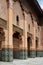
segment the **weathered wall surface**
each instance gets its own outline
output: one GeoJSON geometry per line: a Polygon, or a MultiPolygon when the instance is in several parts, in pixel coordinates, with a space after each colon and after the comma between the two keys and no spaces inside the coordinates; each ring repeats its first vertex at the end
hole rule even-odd
{"type": "Polygon", "coordinates": [[[7,4],[6,0],[0,0],[0,18],[5,19],[3,20],[7,20],[8,15],[7,8],[7,4]]]}
{"type": "Polygon", "coordinates": [[[13,24],[21,28],[22,30],[23,28],[23,15],[22,10],[20,6],[20,4],[17,0],[17,2],[14,2],[13,11],[14,14],[13,17],[14,15],[13,20],[13,24]],[[17,25],[17,18],[16,20],[17,15],[19,18],[19,25],[17,25]]]}
{"type": "MultiPolygon", "coordinates": [[[[37,23],[39,20],[38,20],[38,17],[34,10],[33,10],[33,8],[30,7],[30,5],[29,5],[25,2],[24,3],[22,2],[23,8],[24,8],[24,11],[26,13],[25,18],[23,17],[23,12],[20,3],[17,1],[16,2],[13,2],[13,21],[12,21],[14,25],[17,27],[17,30],[19,28],[19,29],[22,29],[24,31],[24,22],[26,22],[27,24],[26,23],[27,27],[25,31],[26,33],[27,34],[27,32],[28,32],[28,34],[32,35],[33,38],[32,38],[32,46],[30,46],[30,49],[32,52],[31,52],[31,55],[33,55],[34,56],[35,55],[35,51],[36,51],[36,37],[38,38],[38,49],[37,49],[37,52],[38,50],[42,50],[42,48],[41,48],[41,43],[43,43],[43,36],[42,35],[43,35],[43,31],[41,30],[41,27],[39,26],[38,25],[37,23]],[[17,15],[19,20],[18,23],[20,23],[17,25],[17,15]],[[41,41],[40,41],[40,32],[41,32],[41,34],[42,34],[41,36],[41,41]],[[29,30],[29,28],[31,29],[29,30]],[[26,18],[26,20],[25,19],[26,18]],[[26,32],[26,31],[28,31],[26,32]],[[33,18],[33,19],[32,19],[33,18]],[[41,41],[42,41],[42,42],[41,41]],[[34,50],[34,51],[33,51],[34,50]]],[[[7,21],[8,20],[8,8],[7,8],[7,3],[6,0],[0,0],[0,18],[1,18],[7,21]]],[[[24,52],[25,55],[27,51],[26,51],[26,47],[25,48],[23,48],[25,51],[24,52]]],[[[23,50],[22,51],[20,51],[20,56],[22,52],[22,56],[23,56],[23,50]]],[[[0,25],[2,25],[3,24],[3,27],[5,24],[4,24],[0,22],[0,25]]],[[[25,39],[25,43],[27,40],[25,39]]],[[[24,46],[26,46],[26,42],[24,46]]],[[[20,33],[23,34],[23,32],[20,33]]],[[[23,43],[24,43],[24,40],[23,40],[23,43]]],[[[18,30],[20,32],[20,30],[18,30]]],[[[27,35],[27,37],[29,36],[27,35]]],[[[14,33],[14,30],[13,33],[14,33]]],[[[23,45],[20,45],[23,46],[23,45]]],[[[43,29],[43,27],[42,28],[43,29]]],[[[1,21],[1,20],[0,20],[1,21]]],[[[11,20],[10,20],[11,21],[11,20]]],[[[43,21],[43,20],[42,20],[43,21]]],[[[16,29],[16,28],[15,28],[16,29]]],[[[23,35],[24,36],[24,35],[23,35]]],[[[26,36],[25,36],[26,37],[26,36]]],[[[14,43],[15,43],[15,42],[14,43]]],[[[15,47],[15,46],[14,46],[15,47]]],[[[19,46],[18,46],[19,47],[19,46]]],[[[15,55],[16,55],[16,54],[15,55]]]]}

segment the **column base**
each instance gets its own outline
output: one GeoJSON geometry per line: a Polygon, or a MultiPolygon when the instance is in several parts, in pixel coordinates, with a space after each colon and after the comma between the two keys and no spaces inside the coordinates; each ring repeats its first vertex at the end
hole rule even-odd
{"type": "Polygon", "coordinates": [[[2,61],[10,62],[13,61],[13,50],[11,49],[2,49],[2,61]]]}

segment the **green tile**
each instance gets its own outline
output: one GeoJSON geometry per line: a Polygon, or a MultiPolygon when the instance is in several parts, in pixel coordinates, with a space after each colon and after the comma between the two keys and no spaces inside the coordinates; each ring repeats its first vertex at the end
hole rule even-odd
{"type": "Polygon", "coordinates": [[[14,49],[13,54],[13,58],[16,59],[26,59],[26,55],[27,51],[22,50],[18,51],[15,51],[14,49]]]}
{"type": "Polygon", "coordinates": [[[12,53],[13,54],[12,50],[13,51],[14,50],[8,49],[3,49],[2,52],[2,61],[6,61],[9,62],[13,60],[13,56],[12,54],[11,56],[11,51],[12,53]],[[12,59],[11,60],[11,58],[12,58],[12,59]]]}

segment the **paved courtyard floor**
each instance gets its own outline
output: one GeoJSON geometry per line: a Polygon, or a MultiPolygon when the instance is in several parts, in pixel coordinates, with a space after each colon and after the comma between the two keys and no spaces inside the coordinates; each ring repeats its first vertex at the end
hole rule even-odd
{"type": "Polygon", "coordinates": [[[0,62],[0,65],[43,65],[43,57],[39,58],[29,58],[26,60],[22,60],[14,59],[13,62],[0,62]]]}

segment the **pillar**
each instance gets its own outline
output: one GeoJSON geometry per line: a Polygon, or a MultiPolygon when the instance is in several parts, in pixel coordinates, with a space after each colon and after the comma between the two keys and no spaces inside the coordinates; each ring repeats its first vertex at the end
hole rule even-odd
{"type": "Polygon", "coordinates": [[[8,60],[11,61],[13,60],[13,24],[12,26],[13,20],[13,0],[9,0],[9,12],[8,25],[8,44],[9,42],[8,47],[9,56],[8,60]]]}
{"type": "MultiPolygon", "coordinates": [[[[3,29],[5,33],[5,40],[2,40],[2,61],[12,61],[13,59],[13,39],[12,41],[13,37],[12,39],[13,29],[12,23],[13,21],[13,0],[8,0],[9,4],[8,13],[8,19],[6,27],[8,28],[3,28],[3,29]]],[[[2,30],[2,32],[3,32],[3,31],[2,30]]],[[[3,37],[4,39],[4,36],[3,37]]]]}
{"type": "Polygon", "coordinates": [[[24,22],[24,58],[27,58],[27,23],[26,19],[27,21],[27,16],[25,12],[24,13],[24,17],[25,15],[24,22]]]}

